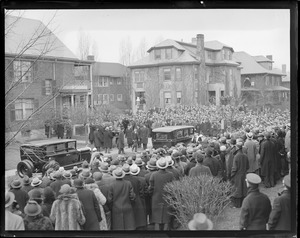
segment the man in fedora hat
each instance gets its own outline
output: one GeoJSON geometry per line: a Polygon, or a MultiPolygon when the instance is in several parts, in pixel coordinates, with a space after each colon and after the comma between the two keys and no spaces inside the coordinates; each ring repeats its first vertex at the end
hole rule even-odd
{"type": "Polygon", "coordinates": [[[169,165],[168,161],[163,157],[158,160],[157,159],[156,165],[159,169],[158,171],[154,172],[150,178],[149,194],[150,193],[151,194],[152,204],[152,219],[151,223],[155,223],[155,230],[160,230],[160,226],[162,225],[163,226],[163,230],[169,230],[170,215],[168,212],[168,205],[163,198],[163,197],[165,193],[163,189],[163,188],[165,184],[174,180],[174,175],[170,172],[166,171],[166,169],[169,165]]]}
{"type": "Polygon", "coordinates": [[[244,154],[243,149],[243,143],[242,139],[238,139],[236,145],[237,150],[234,153],[233,165],[231,171],[231,182],[236,189],[232,197],[233,205],[234,207],[239,208],[241,207],[243,199],[246,197],[247,193],[247,188],[245,180],[247,171],[249,168],[249,163],[247,155],[244,154]]]}
{"type": "Polygon", "coordinates": [[[259,185],[261,182],[260,176],[254,173],[248,173],[246,176],[246,183],[248,188],[248,192],[246,197],[243,201],[241,209],[240,220],[240,230],[266,230],[266,224],[268,223],[269,217],[271,210],[271,204],[270,200],[267,195],[264,194],[259,191],[259,185]]]}
{"type": "Polygon", "coordinates": [[[134,164],[136,164],[140,169],[140,173],[139,171],[138,176],[142,177],[146,176],[144,175],[148,173],[148,172],[145,168],[145,166],[144,168],[145,163],[139,155],[139,158],[138,156],[134,162],[134,164]]]}
{"type": "Polygon", "coordinates": [[[14,193],[8,191],[8,192],[5,193],[5,229],[6,231],[15,230],[25,230],[24,223],[22,217],[13,213],[12,212],[12,206],[15,200],[15,196],[14,193]]]}
{"type": "Polygon", "coordinates": [[[179,170],[174,167],[174,163],[175,163],[171,156],[165,156],[166,159],[168,163],[168,168],[167,166],[166,171],[173,173],[174,177],[175,180],[179,180],[181,176],[180,172],[179,171],[179,170]]]}
{"type": "Polygon", "coordinates": [[[275,144],[271,141],[271,136],[270,132],[266,132],[265,135],[266,140],[261,144],[260,151],[261,172],[261,175],[263,179],[265,187],[267,188],[276,186],[275,185],[275,174],[276,154],[276,148],[275,144]]]}
{"type": "Polygon", "coordinates": [[[16,202],[18,203],[19,207],[21,212],[24,213],[24,208],[29,199],[29,197],[28,193],[21,189],[22,185],[22,183],[20,179],[16,179],[12,181],[11,186],[12,190],[11,188],[10,192],[14,193],[16,202]]]}
{"type": "Polygon", "coordinates": [[[213,228],[213,224],[211,220],[207,218],[207,216],[203,213],[195,213],[192,220],[188,223],[188,226],[189,230],[212,230],[213,228]]]}
{"type": "Polygon", "coordinates": [[[68,183],[70,186],[71,184],[71,182],[69,181],[63,180],[63,172],[59,171],[55,171],[53,177],[56,180],[54,181],[50,184],[50,186],[55,193],[56,197],[57,196],[59,195],[59,191],[62,185],[68,183]]]}
{"type": "Polygon", "coordinates": [[[117,143],[118,153],[119,154],[125,154],[124,150],[125,142],[124,128],[122,127],[120,127],[120,131],[117,143]]]}
{"type": "Polygon", "coordinates": [[[204,165],[203,166],[204,156],[200,151],[198,151],[194,153],[193,156],[195,159],[197,163],[196,166],[191,168],[189,174],[189,176],[194,177],[200,176],[200,175],[204,174],[212,176],[212,174],[209,167],[208,167],[204,165]]]}
{"type": "MultiPolygon", "coordinates": [[[[150,178],[152,174],[156,171],[157,171],[156,160],[157,162],[156,156],[153,156],[152,154],[152,156],[148,162],[147,163],[146,167],[149,172],[144,175],[147,188],[149,187],[150,183],[150,178]]],[[[151,206],[151,197],[147,192],[145,199],[146,209],[146,213],[148,217],[147,220],[149,225],[152,219],[151,216],[152,211],[151,206]]]]}
{"type": "Polygon", "coordinates": [[[135,201],[133,204],[132,208],[134,212],[135,222],[136,229],[141,230],[139,229],[144,229],[146,225],[146,216],[145,201],[146,185],[145,187],[138,175],[140,171],[140,168],[135,164],[134,164],[130,166],[128,164],[124,164],[122,169],[125,173],[126,174],[123,179],[129,181],[131,184],[133,188],[133,192],[134,192],[136,196],[135,201]],[[129,175],[128,172],[128,167],[129,169],[129,175]]]}
{"type": "Polygon", "coordinates": [[[254,173],[258,173],[258,162],[256,158],[257,158],[258,151],[256,143],[253,140],[253,134],[254,133],[250,132],[246,134],[247,139],[246,140],[243,146],[247,148],[247,155],[249,163],[249,168],[247,172],[250,173],[248,172],[254,173]]]}
{"type": "Polygon", "coordinates": [[[115,179],[110,186],[107,201],[111,209],[112,219],[111,230],[134,230],[136,229],[134,213],[132,206],[132,202],[136,199],[136,195],[134,192],[132,187],[131,182],[123,179],[125,177],[125,173],[121,167],[117,167],[112,173],[112,174],[115,179]]]}
{"type": "Polygon", "coordinates": [[[29,197],[31,197],[31,195],[34,191],[35,190],[39,190],[43,195],[43,190],[45,189],[41,187],[42,181],[43,180],[39,179],[39,177],[35,177],[32,179],[31,186],[33,186],[33,189],[28,192],[29,197]]]}
{"type": "Polygon", "coordinates": [[[54,228],[52,222],[49,217],[47,217],[42,214],[42,209],[41,207],[36,201],[30,200],[27,204],[24,209],[24,212],[26,215],[24,219],[24,222],[25,230],[54,230],[54,228]]]}
{"type": "Polygon", "coordinates": [[[102,220],[100,208],[96,197],[93,191],[84,188],[84,184],[83,180],[79,179],[75,179],[74,182],[74,186],[77,190],[76,191],[77,195],[83,206],[84,213],[86,220],[86,221],[83,226],[84,231],[85,230],[100,230],[100,226],[99,224],[102,220]]]}
{"type": "Polygon", "coordinates": [[[282,182],[283,182],[284,190],[280,193],[278,197],[274,199],[273,205],[273,209],[272,210],[269,218],[268,225],[269,230],[291,230],[291,190],[290,192],[291,187],[290,174],[285,176],[282,182]]]}
{"type": "Polygon", "coordinates": [[[31,178],[30,178],[26,175],[24,175],[23,180],[23,184],[21,189],[28,193],[32,188],[33,190],[33,186],[31,186],[31,178]]]}

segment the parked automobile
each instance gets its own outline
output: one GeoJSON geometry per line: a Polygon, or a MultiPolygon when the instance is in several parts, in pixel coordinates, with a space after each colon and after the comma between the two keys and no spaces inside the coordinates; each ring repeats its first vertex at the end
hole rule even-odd
{"type": "Polygon", "coordinates": [[[168,126],[164,127],[156,128],[152,130],[152,140],[153,148],[156,149],[165,145],[169,147],[174,146],[178,143],[183,143],[187,144],[191,141],[194,134],[195,129],[194,126],[187,126],[181,125],[183,126],[168,126]]]}
{"type": "Polygon", "coordinates": [[[85,148],[77,149],[77,141],[74,139],[54,139],[46,140],[32,141],[28,143],[20,145],[20,156],[21,160],[17,166],[17,172],[20,177],[23,177],[25,174],[31,177],[33,173],[45,173],[45,168],[50,160],[54,160],[58,163],[60,167],[64,167],[66,171],[67,170],[71,169],[75,166],[80,167],[84,160],[90,163],[91,155],[91,148],[87,147],[85,148]]]}

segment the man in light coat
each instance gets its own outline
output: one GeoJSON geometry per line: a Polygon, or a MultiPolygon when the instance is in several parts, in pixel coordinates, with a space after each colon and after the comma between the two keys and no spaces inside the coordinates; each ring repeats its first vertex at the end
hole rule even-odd
{"type": "Polygon", "coordinates": [[[249,173],[258,173],[258,163],[256,159],[258,157],[256,157],[258,153],[257,146],[255,142],[253,140],[253,134],[254,133],[250,132],[246,134],[247,138],[243,146],[247,148],[247,155],[249,163],[249,169],[246,171],[249,173]]]}

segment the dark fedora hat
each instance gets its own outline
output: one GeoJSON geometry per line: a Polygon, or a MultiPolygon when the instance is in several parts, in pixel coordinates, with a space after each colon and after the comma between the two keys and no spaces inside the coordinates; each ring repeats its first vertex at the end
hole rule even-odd
{"type": "Polygon", "coordinates": [[[17,189],[22,187],[22,183],[21,180],[17,179],[16,179],[12,181],[11,186],[13,188],[17,189]]]}

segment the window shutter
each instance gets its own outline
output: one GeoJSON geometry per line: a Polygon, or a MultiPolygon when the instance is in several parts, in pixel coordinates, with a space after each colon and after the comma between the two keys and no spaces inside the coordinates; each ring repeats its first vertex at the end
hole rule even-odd
{"type": "Polygon", "coordinates": [[[52,94],[55,94],[57,91],[56,84],[56,80],[52,80],[52,94]]]}
{"type": "Polygon", "coordinates": [[[36,111],[39,107],[39,100],[38,99],[34,99],[33,104],[34,102],[34,111],[36,111]]]}
{"type": "Polygon", "coordinates": [[[46,95],[46,90],[45,85],[46,87],[45,82],[45,80],[41,80],[41,84],[42,88],[41,93],[42,91],[42,95],[46,95]]]}
{"type": "Polygon", "coordinates": [[[12,104],[10,106],[10,121],[13,122],[14,122],[16,118],[15,117],[15,106],[16,105],[12,104]]]}

